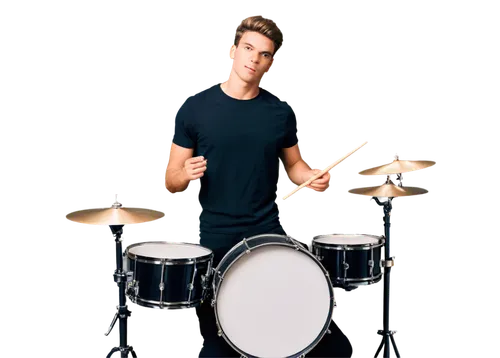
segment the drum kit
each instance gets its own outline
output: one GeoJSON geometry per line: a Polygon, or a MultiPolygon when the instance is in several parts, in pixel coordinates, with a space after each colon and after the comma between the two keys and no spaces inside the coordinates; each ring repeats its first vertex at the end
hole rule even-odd
{"type": "Polygon", "coordinates": [[[289,236],[265,234],[244,238],[225,255],[217,266],[212,268],[214,252],[198,244],[155,241],[132,244],[122,251],[122,237],[124,225],[147,222],[161,218],[164,214],[154,210],[123,207],[116,199],[111,208],[84,210],[67,214],[68,219],[82,224],[109,225],[116,242],[116,270],[113,277],[119,288],[119,303],[117,311],[107,332],[107,337],[119,319],[120,345],[109,352],[107,358],[119,351],[122,358],[138,356],[127,342],[127,319],[131,314],[126,304],[127,297],[134,303],[146,307],[164,309],[175,309],[196,307],[206,300],[213,307],[219,336],[223,337],[231,347],[243,357],[303,357],[314,348],[328,331],[335,304],[334,287],[350,290],[384,280],[383,330],[377,332],[383,336],[375,358],[384,346],[384,357],[389,357],[391,340],[397,358],[400,356],[393,337],[395,331],[389,330],[389,307],[390,273],[395,260],[390,255],[390,218],[393,198],[423,194],[428,190],[402,186],[402,174],[434,165],[432,161],[402,161],[397,157],[392,163],[362,171],[362,175],[387,175],[387,181],[382,186],[352,189],[350,193],[372,196],[378,205],[383,206],[385,235],[381,236],[359,234],[353,235],[320,235],[313,238],[310,252],[303,244],[289,236]],[[395,185],[390,179],[390,174],[396,174],[399,184],[395,185]],[[386,249],[382,259],[382,248],[386,249]]]}

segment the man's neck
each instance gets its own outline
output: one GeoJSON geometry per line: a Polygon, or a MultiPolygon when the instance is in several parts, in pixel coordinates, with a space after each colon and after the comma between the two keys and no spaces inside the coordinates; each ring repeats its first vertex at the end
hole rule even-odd
{"type": "Polygon", "coordinates": [[[236,99],[243,100],[248,100],[256,97],[259,93],[259,83],[248,83],[243,81],[238,77],[232,73],[231,74],[227,82],[221,83],[221,89],[229,96],[236,99]]]}

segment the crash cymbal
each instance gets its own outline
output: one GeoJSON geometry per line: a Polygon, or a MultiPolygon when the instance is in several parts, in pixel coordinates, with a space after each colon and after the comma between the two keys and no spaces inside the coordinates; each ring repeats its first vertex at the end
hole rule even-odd
{"type": "Polygon", "coordinates": [[[350,196],[369,198],[370,197],[395,198],[417,197],[426,195],[430,193],[430,190],[424,188],[419,186],[413,185],[407,185],[402,187],[392,184],[376,184],[374,185],[366,184],[356,186],[345,191],[350,196]]]}
{"type": "Polygon", "coordinates": [[[147,209],[122,207],[120,203],[115,202],[111,208],[91,209],[73,212],[67,215],[67,219],[80,223],[98,225],[120,225],[140,223],[156,220],[164,216],[164,213],[157,211],[147,209]]]}
{"type": "Polygon", "coordinates": [[[367,175],[384,175],[404,173],[426,168],[431,166],[436,163],[433,161],[417,161],[401,160],[397,157],[392,163],[376,167],[362,171],[358,174],[367,175]]]}

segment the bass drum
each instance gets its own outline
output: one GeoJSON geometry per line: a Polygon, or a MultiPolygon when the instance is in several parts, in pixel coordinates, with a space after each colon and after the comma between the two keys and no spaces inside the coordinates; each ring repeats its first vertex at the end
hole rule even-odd
{"type": "Polygon", "coordinates": [[[213,279],[214,298],[212,302],[220,335],[237,351],[245,357],[302,357],[317,345],[326,332],[330,323],[334,306],[333,288],[327,272],[315,257],[298,242],[287,236],[271,234],[264,234],[251,237],[240,242],[227,253],[216,268],[213,279]]]}

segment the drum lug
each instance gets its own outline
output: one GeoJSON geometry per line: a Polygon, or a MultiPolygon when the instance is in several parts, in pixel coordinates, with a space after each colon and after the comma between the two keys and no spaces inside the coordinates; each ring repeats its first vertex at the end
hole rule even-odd
{"type": "Polygon", "coordinates": [[[209,280],[208,276],[202,275],[201,276],[201,281],[202,289],[206,290],[207,289],[209,288],[209,280]]]}
{"type": "Polygon", "coordinates": [[[246,238],[242,238],[244,239],[242,240],[244,243],[246,247],[247,248],[245,252],[247,253],[245,254],[250,254],[251,252],[251,248],[249,246],[246,238]]]}
{"type": "Polygon", "coordinates": [[[216,299],[212,299],[211,302],[211,307],[213,308],[214,307],[216,303],[216,299]]]}
{"type": "Polygon", "coordinates": [[[194,289],[194,286],[191,282],[190,284],[188,284],[187,288],[190,292],[191,291],[194,289]]]}
{"type": "Polygon", "coordinates": [[[319,260],[317,261],[323,261],[324,260],[324,256],[317,256],[315,257],[319,260]]]}
{"type": "Polygon", "coordinates": [[[127,272],[127,291],[129,291],[136,287],[135,286],[134,273],[132,272],[127,272]]]}
{"type": "Polygon", "coordinates": [[[209,260],[207,268],[206,277],[207,281],[208,281],[210,276],[211,276],[213,270],[212,267],[212,262],[213,258],[209,260]]]}

